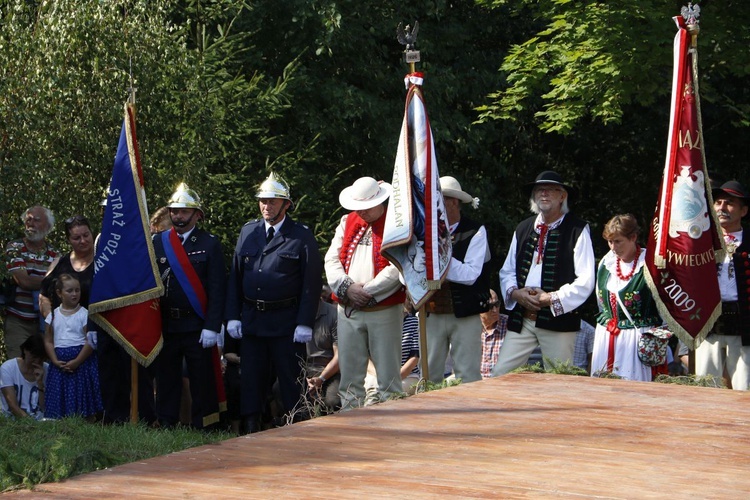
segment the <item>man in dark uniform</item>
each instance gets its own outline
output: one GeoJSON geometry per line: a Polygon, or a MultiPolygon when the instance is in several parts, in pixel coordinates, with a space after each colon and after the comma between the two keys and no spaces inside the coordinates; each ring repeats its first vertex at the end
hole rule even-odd
{"type": "Polygon", "coordinates": [[[738,181],[730,181],[712,190],[714,205],[725,241],[727,252],[723,262],[717,262],[718,277],[722,303],[722,313],[712,330],[696,350],[695,373],[700,376],[711,375],[720,379],[726,371],[731,381],[732,389],[739,390],[748,390],[750,386],[750,259],[747,255],[750,251],[750,239],[744,237],[743,219],[747,217],[750,195],[738,181]]]}
{"type": "Polygon", "coordinates": [[[154,235],[154,251],[165,288],[165,294],[161,299],[163,347],[156,361],[157,401],[157,415],[161,426],[172,427],[178,423],[182,388],[183,357],[186,361],[192,400],[191,425],[197,428],[205,428],[219,422],[219,405],[215,372],[216,343],[222,323],[225,293],[225,271],[221,246],[216,237],[197,227],[196,223],[205,217],[198,194],[181,183],[167,204],[173,225],[172,229],[154,235]]]}
{"type": "Polygon", "coordinates": [[[234,338],[242,338],[241,353],[241,411],[246,432],[260,431],[261,417],[269,386],[268,382],[271,366],[275,368],[285,412],[288,418],[297,416],[296,407],[303,393],[301,363],[306,357],[306,344],[312,337],[312,329],[315,321],[322,281],[322,264],[317,244],[311,231],[285,214],[293,207],[287,183],[271,173],[256,193],[262,218],[248,222],[242,228],[235,250],[228,284],[226,314],[228,333],[234,338]]]}

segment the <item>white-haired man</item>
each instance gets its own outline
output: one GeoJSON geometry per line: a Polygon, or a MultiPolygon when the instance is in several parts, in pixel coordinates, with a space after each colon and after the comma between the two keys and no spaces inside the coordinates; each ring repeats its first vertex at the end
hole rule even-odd
{"type": "Polygon", "coordinates": [[[537,214],[521,222],[515,231],[508,254],[500,273],[501,288],[509,314],[508,331],[497,361],[492,370],[492,376],[502,375],[526,363],[533,350],[539,345],[545,358],[560,362],[572,361],[576,337],[581,321],[578,309],[592,293],[595,282],[595,260],[589,226],[585,221],[569,213],[568,201],[577,194],[573,187],[565,184],[561,176],[554,171],[545,171],[538,175],[535,181],[526,185],[530,197],[531,211],[537,214]]]}
{"type": "Polygon", "coordinates": [[[21,220],[24,224],[25,233],[23,238],[9,243],[5,250],[7,271],[11,280],[10,287],[10,298],[6,297],[5,340],[8,360],[21,355],[20,345],[30,336],[41,332],[39,313],[38,295],[42,281],[50,265],[58,255],[58,251],[47,242],[46,238],[54,226],[54,215],[49,209],[41,206],[34,206],[21,213],[21,220]]]}

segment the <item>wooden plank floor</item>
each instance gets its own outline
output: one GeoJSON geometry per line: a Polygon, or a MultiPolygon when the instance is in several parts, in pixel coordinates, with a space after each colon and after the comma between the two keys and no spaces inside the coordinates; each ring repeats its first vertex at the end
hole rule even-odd
{"type": "Polygon", "coordinates": [[[50,498],[99,498],[133,496],[140,498],[452,498],[539,498],[562,497],[607,498],[750,498],[750,392],[540,374],[512,374],[499,378],[463,385],[314,420],[73,478],[62,483],[44,485],[16,495],[50,498]]]}

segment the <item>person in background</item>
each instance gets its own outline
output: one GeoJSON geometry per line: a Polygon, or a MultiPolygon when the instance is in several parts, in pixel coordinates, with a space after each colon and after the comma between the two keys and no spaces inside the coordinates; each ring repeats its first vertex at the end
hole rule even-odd
{"type": "Polygon", "coordinates": [[[155,234],[170,229],[172,226],[172,222],[169,215],[169,209],[166,207],[161,207],[153,213],[150,219],[150,225],[149,225],[151,234],[155,234]]]}
{"type": "Polygon", "coordinates": [[[585,370],[590,374],[591,372],[591,360],[594,346],[595,334],[595,327],[583,320],[581,320],[581,327],[577,334],[574,352],[573,364],[578,367],[585,370]]]}
{"type": "Polygon", "coordinates": [[[24,237],[10,242],[5,248],[6,266],[13,287],[12,300],[6,299],[6,316],[4,324],[5,345],[8,359],[16,358],[21,355],[20,348],[21,344],[32,335],[41,335],[44,329],[39,309],[39,291],[45,275],[59,253],[46,239],[54,226],[55,218],[51,210],[41,206],[33,206],[20,215],[24,226],[24,237]]]}
{"type": "Polygon", "coordinates": [[[401,373],[403,393],[414,394],[420,379],[419,361],[420,357],[419,330],[419,321],[415,311],[411,302],[407,300],[404,307],[402,338],[401,373]]]}
{"type": "Polygon", "coordinates": [[[330,302],[331,288],[324,284],[313,333],[313,337],[307,344],[307,358],[305,371],[309,395],[316,401],[322,404],[323,413],[330,413],[339,409],[341,401],[338,393],[340,380],[337,324],[338,320],[337,307],[330,302]]]}
{"type": "Polygon", "coordinates": [[[508,315],[500,313],[500,302],[497,294],[494,290],[490,289],[490,310],[480,314],[482,325],[481,339],[482,343],[482,350],[481,371],[483,380],[491,377],[491,371],[497,360],[501,348],[507,332],[507,325],[508,315]]]}
{"type": "Polygon", "coordinates": [[[506,259],[500,272],[501,291],[509,314],[508,331],[497,362],[492,371],[493,377],[505,374],[524,364],[537,346],[541,346],[542,356],[558,363],[572,362],[576,336],[580,326],[580,308],[593,292],[596,275],[596,264],[588,223],[569,212],[569,204],[578,191],[564,182],[562,177],[554,171],[546,171],[539,174],[534,181],[526,186],[531,211],[536,214],[520,223],[516,229],[506,259]]]}
{"type": "Polygon", "coordinates": [[[40,421],[44,417],[46,380],[49,366],[45,361],[47,357],[43,337],[39,335],[31,335],[20,346],[21,353],[19,357],[8,360],[0,366],[0,414],[17,418],[30,417],[40,421]]]}

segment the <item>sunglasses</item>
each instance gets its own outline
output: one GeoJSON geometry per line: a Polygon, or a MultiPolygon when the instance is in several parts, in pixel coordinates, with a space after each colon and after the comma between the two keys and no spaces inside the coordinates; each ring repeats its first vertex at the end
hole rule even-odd
{"type": "Polygon", "coordinates": [[[492,308],[499,307],[499,301],[492,301],[488,303],[489,307],[492,308]]]}
{"type": "Polygon", "coordinates": [[[68,228],[79,225],[84,225],[88,226],[89,224],[88,219],[85,217],[80,215],[76,215],[68,218],[64,221],[66,228],[68,228]]]}

